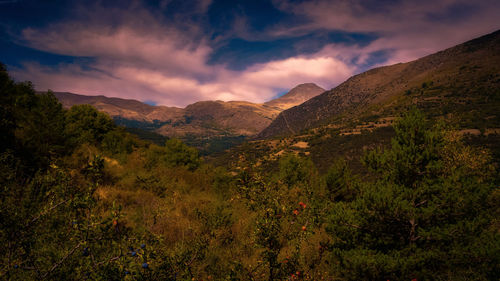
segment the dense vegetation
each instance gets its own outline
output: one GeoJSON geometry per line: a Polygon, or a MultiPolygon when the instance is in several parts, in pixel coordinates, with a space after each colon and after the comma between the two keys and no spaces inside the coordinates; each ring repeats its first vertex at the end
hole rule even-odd
{"type": "Polygon", "coordinates": [[[345,160],[328,154],[332,167],[320,175],[311,159],[285,153],[270,170],[267,166],[241,166],[236,173],[204,163],[196,150],[175,139],[168,140],[161,146],[137,139],[115,124],[108,116],[84,104],[65,111],[51,93],[36,95],[30,83],[14,83],[1,65],[0,74],[1,124],[0,145],[0,244],[3,250],[0,256],[0,279],[13,280],[382,280],[498,280],[500,276],[500,193],[496,160],[487,150],[464,145],[459,136],[442,124],[433,125],[417,110],[408,111],[394,126],[394,136],[388,148],[368,151],[358,156],[366,171],[360,175],[351,171],[345,160]]]}

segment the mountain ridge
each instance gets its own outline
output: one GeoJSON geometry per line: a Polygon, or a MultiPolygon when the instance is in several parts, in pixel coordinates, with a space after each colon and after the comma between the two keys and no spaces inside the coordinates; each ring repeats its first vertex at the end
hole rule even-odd
{"type": "MultiPolygon", "coordinates": [[[[495,75],[497,66],[500,62],[500,30],[410,62],[375,68],[351,77],[338,86],[315,97],[299,105],[281,112],[271,124],[259,134],[258,138],[267,138],[280,135],[282,136],[295,134],[301,131],[327,123],[334,118],[347,114],[355,115],[370,106],[383,103],[399,97],[420,91],[423,86],[434,81],[442,88],[448,88],[463,83],[463,87],[467,87],[467,84],[456,80],[455,74],[468,67],[472,68],[471,75],[475,75],[473,68],[489,70],[488,75],[495,75]]],[[[499,86],[493,82],[494,86],[499,86]]]]}
{"type": "Polygon", "coordinates": [[[322,88],[312,83],[304,83],[293,88],[286,94],[274,100],[262,104],[243,101],[199,101],[182,108],[178,107],[156,106],[146,104],[137,100],[102,96],[89,96],[65,92],[55,92],[54,94],[66,108],[79,104],[89,104],[104,112],[108,113],[119,124],[128,127],[135,127],[154,131],[162,135],[170,137],[202,137],[241,136],[251,136],[255,135],[267,127],[282,110],[301,103],[306,99],[324,92],[322,88]]]}

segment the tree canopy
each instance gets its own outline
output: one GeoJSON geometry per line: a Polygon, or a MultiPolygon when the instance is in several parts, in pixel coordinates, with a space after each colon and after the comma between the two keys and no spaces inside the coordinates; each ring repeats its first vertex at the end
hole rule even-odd
{"type": "Polygon", "coordinates": [[[484,152],[467,150],[463,144],[447,135],[441,126],[428,124],[421,112],[414,110],[405,115],[395,126],[396,133],[390,149],[370,151],[364,156],[364,162],[376,176],[376,180],[363,183],[353,201],[342,201],[333,205],[330,211],[328,231],[333,235],[332,257],[339,262],[334,266],[346,279],[353,280],[367,279],[372,280],[417,280],[438,279],[449,280],[464,279],[493,280],[499,278],[500,236],[493,223],[495,219],[491,213],[496,207],[492,196],[495,189],[492,178],[492,169],[484,152]],[[482,161],[476,161],[477,155],[483,155],[482,161]],[[450,159],[468,159],[464,161],[450,161],[450,159]]]}
{"type": "Polygon", "coordinates": [[[322,175],[311,159],[293,153],[275,155],[264,165],[256,155],[246,154],[260,164],[251,165],[239,160],[230,171],[223,166],[214,167],[201,160],[197,150],[176,139],[169,139],[162,146],[142,141],[115,125],[109,116],[88,105],[79,105],[65,110],[51,92],[37,94],[29,82],[14,82],[0,63],[0,243],[3,247],[0,257],[0,280],[11,280],[498,280],[500,276],[500,194],[494,157],[485,148],[466,146],[458,134],[439,121],[435,124],[417,109],[406,112],[394,125],[395,136],[388,147],[368,150],[359,157],[368,171],[356,173],[350,169],[349,161],[330,154],[331,167],[322,175]]]}

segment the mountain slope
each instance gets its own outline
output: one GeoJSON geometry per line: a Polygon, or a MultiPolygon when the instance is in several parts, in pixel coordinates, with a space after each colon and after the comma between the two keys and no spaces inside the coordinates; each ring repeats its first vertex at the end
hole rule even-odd
{"type": "Polygon", "coordinates": [[[113,117],[118,124],[128,127],[146,129],[170,137],[189,138],[198,137],[205,138],[209,137],[246,136],[255,135],[268,126],[272,121],[283,109],[300,104],[309,98],[324,92],[325,90],[312,83],[307,83],[299,85],[283,96],[264,104],[258,104],[241,101],[232,101],[228,102],[218,101],[202,101],[189,105],[185,108],[147,105],[139,101],[101,96],[87,96],[60,92],[54,93],[66,108],[79,104],[89,104],[113,117]]]}
{"type": "Polygon", "coordinates": [[[66,109],[74,105],[89,104],[95,107],[99,110],[108,113],[111,117],[116,118],[132,120],[140,122],[152,122],[156,121],[163,122],[167,120],[182,118],[183,112],[182,108],[159,106],[152,106],[136,100],[116,98],[112,98],[103,96],[88,96],[64,92],[55,92],[54,94],[66,109]]]}
{"type": "Polygon", "coordinates": [[[110,98],[103,96],[88,96],[59,92],[54,95],[59,99],[65,108],[81,104],[89,104],[106,113],[116,120],[118,124],[131,127],[153,130],[165,136],[180,137],[187,135],[192,135],[205,137],[210,136],[243,135],[247,136],[256,134],[269,125],[281,110],[277,108],[261,104],[246,102],[204,101],[189,105],[185,108],[158,106],[153,106],[134,100],[115,98],[110,98]]]}
{"type": "Polygon", "coordinates": [[[207,137],[214,136],[237,136],[241,135],[248,136],[256,134],[269,125],[281,110],[264,105],[247,102],[241,102],[233,101],[229,102],[217,101],[202,101],[187,106],[183,111],[183,118],[179,119],[174,122],[168,122],[160,127],[157,132],[163,135],[181,137],[190,135],[191,136],[207,137]]]}
{"type": "Polygon", "coordinates": [[[379,105],[378,111],[393,106],[397,103],[401,106],[406,106],[410,104],[429,104],[434,98],[434,103],[439,102],[451,112],[458,110],[462,102],[476,103],[498,98],[500,65],[500,30],[496,32],[411,62],[376,68],[352,77],[337,87],[311,99],[305,103],[282,112],[259,136],[265,138],[274,136],[295,134],[307,129],[331,122],[336,118],[350,119],[379,105]]]}
{"type": "Polygon", "coordinates": [[[285,110],[294,106],[301,104],[306,101],[326,91],[322,88],[313,83],[305,83],[297,86],[292,89],[284,95],[278,98],[265,103],[264,104],[272,107],[276,107],[285,110]]]}

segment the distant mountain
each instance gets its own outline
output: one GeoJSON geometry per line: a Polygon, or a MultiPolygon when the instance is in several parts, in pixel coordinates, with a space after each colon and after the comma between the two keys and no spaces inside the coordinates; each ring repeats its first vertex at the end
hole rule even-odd
{"type": "Polygon", "coordinates": [[[312,160],[321,173],[326,173],[336,160],[343,157],[354,172],[363,175],[367,170],[361,159],[367,149],[384,148],[390,147],[394,133],[393,122],[410,109],[415,107],[424,113],[431,122],[444,122],[446,130],[455,131],[448,136],[455,138],[461,137],[464,142],[482,149],[487,148],[492,156],[493,162],[500,166],[500,151],[500,30],[490,34],[411,62],[376,68],[352,77],[337,87],[309,100],[302,104],[284,111],[253,141],[207,157],[208,161],[215,165],[224,165],[236,172],[240,167],[254,166],[264,170],[276,168],[276,162],[284,156],[291,153],[308,157],[312,160]]]}
{"type": "Polygon", "coordinates": [[[281,110],[266,105],[247,102],[229,101],[231,102],[215,101],[202,101],[189,105],[183,109],[183,113],[182,118],[178,118],[174,120],[170,120],[160,127],[157,132],[163,135],[168,136],[182,137],[187,136],[212,137],[217,136],[249,136],[257,134],[263,129],[268,126],[281,110]]]}
{"type": "Polygon", "coordinates": [[[411,62],[376,68],[352,77],[335,88],[311,99],[300,105],[283,111],[259,136],[263,138],[296,134],[304,130],[331,123],[359,119],[363,114],[377,116],[396,114],[399,109],[413,104],[428,110],[430,114],[446,116],[450,114],[463,125],[478,126],[477,122],[494,124],[499,119],[500,73],[500,30],[496,32],[411,62]]]}
{"type": "Polygon", "coordinates": [[[305,83],[297,86],[292,89],[284,95],[278,98],[265,103],[267,105],[273,107],[277,107],[283,110],[285,110],[297,105],[301,104],[306,101],[326,91],[322,88],[313,83],[305,83]]]}
{"type": "Polygon", "coordinates": [[[278,114],[284,109],[300,104],[309,98],[318,95],[325,90],[311,83],[299,85],[283,96],[269,102],[262,104],[240,101],[225,102],[221,101],[203,101],[194,103],[184,108],[148,105],[136,100],[113,98],[102,96],[87,96],[64,92],[56,92],[55,95],[66,108],[80,104],[89,104],[104,112],[108,113],[118,124],[133,128],[138,128],[153,131],[165,136],[184,138],[193,138],[250,136],[255,135],[267,127],[278,114]]]}
{"type": "Polygon", "coordinates": [[[54,94],[59,100],[65,108],[69,108],[74,105],[89,104],[101,111],[105,112],[114,118],[137,121],[135,122],[145,122],[145,123],[157,121],[162,122],[169,120],[180,118],[183,116],[183,109],[174,107],[156,106],[149,105],[136,100],[116,98],[102,96],[89,96],[76,94],[65,92],[55,92],[54,94]]]}

